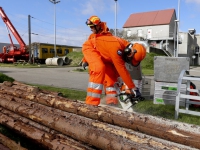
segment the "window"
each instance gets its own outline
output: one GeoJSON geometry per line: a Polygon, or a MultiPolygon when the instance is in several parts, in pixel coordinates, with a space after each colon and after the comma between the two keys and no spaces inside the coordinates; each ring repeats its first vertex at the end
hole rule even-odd
{"type": "Polygon", "coordinates": [[[55,53],[54,49],[50,49],[50,53],[55,53]]]}
{"type": "Polygon", "coordinates": [[[57,49],[57,53],[60,54],[62,54],[62,49],[57,49]]]}
{"type": "Polygon", "coordinates": [[[65,54],[68,54],[69,53],[69,49],[65,49],[65,54]]]}
{"type": "Polygon", "coordinates": [[[42,48],[42,53],[48,53],[48,49],[46,48],[42,48]]]}
{"type": "Polygon", "coordinates": [[[143,37],[143,31],[144,30],[140,29],[136,32],[138,33],[138,37],[143,37]]]}
{"type": "Polygon", "coordinates": [[[195,48],[195,52],[198,53],[199,53],[199,46],[196,46],[195,48]]]}

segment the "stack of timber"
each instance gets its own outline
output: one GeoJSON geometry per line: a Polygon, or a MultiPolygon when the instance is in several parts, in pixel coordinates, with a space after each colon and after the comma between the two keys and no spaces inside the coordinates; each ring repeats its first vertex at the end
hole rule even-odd
{"type": "Polygon", "coordinates": [[[161,118],[136,113],[132,113],[124,111],[123,110],[107,106],[91,106],[77,100],[73,100],[62,97],[60,93],[44,91],[38,88],[38,87],[26,85],[16,81],[12,82],[14,83],[8,82],[1,83],[0,88],[0,124],[1,124],[42,145],[47,149],[64,150],[91,150],[95,149],[110,150],[124,150],[141,149],[156,150],[160,149],[177,150],[179,149],[183,150],[200,149],[200,127],[171,121],[161,118]]]}

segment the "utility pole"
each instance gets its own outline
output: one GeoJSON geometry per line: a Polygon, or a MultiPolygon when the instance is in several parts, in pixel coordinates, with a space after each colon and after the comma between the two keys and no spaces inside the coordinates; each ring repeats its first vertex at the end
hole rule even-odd
{"type": "Polygon", "coordinates": [[[57,0],[48,0],[54,4],[54,45],[55,57],[57,57],[56,43],[56,4],[60,2],[60,0],[56,1],[57,0]]]}
{"type": "Polygon", "coordinates": [[[177,44],[176,57],[178,57],[179,49],[179,30],[180,16],[180,0],[178,0],[178,14],[177,27],[177,44]]]}
{"type": "Polygon", "coordinates": [[[113,0],[115,1],[115,37],[117,34],[117,0],[113,0]]]}
{"type": "Polygon", "coordinates": [[[172,56],[176,57],[176,50],[177,52],[176,42],[175,42],[177,39],[177,29],[176,24],[177,26],[177,20],[174,20],[174,55],[172,56]]]}
{"type": "Polygon", "coordinates": [[[28,15],[28,23],[29,37],[29,63],[31,63],[31,55],[32,57],[31,48],[31,17],[32,16],[28,15]]]}

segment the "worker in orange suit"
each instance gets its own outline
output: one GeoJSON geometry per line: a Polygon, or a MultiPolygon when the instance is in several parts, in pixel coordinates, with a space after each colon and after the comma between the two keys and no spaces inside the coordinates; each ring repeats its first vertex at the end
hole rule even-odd
{"type": "Polygon", "coordinates": [[[105,24],[100,21],[96,23],[94,18],[94,22],[90,17],[86,23],[90,28],[96,30],[96,33],[93,38],[89,38],[83,45],[82,49],[84,57],[90,68],[89,73],[90,76],[87,91],[86,104],[95,105],[100,105],[100,99],[104,83],[106,88],[106,104],[117,104],[118,102],[116,95],[116,89],[114,88],[114,84],[119,76],[120,76],[128,88],[127,92],[128,91],[135,97],[141,96],[140,92],[135,86],[129,73],[125,66],[125,62],[129,63],[135,66],[139,65],[141,61],[145,58],[146,54],[146,50],[144,46],[140,44],[136,43],[137,44],[132,44],[125,40],[114,36],[106,30],[105,24]]]}
{"type": "MultiPolygon", "coordinates": [[[[91,16],[86,22],[87,25],[91,27],[90,28],[92,32],[93,33],[89,35],[88,39],[91,39],[96,37],[96,34],[111,35],[112,35],[109,31],[109,29],[106,24],[106,22],[101,22],[100,18],[97,16],[91,16]],[[88,21],[93,23],[91,24],[93,25],[88,25],[87,23],[88,21]]],[[[86,67],[88,66],[88,64],[84,57],[83,56],[82,62],[82,66],[86,71],[86,67]]]]}
{"type": "MultiPolygon", "coordinates": [[[[107,35],[109,36],[113,34],[110,31],[109,33],[109,28],[107,27],[106,22],[101,22],[100,18],[97,16],[91,16],[86,22],[86,23],[90,28],[92,32],[88,38],[89,39],[96,38],[97,33],[98,34],[103,35],[107,35]],[[92,24],[88,24],[87,22],[92,22],[92,24]]],[[[106,97],[106,103],[109,104],[116,104],[118,103],[117,98],[116,98],[112,96],[116,95],[116,91],[114,87],[113,88],[113,84],[112,87],[110,83],[111,82],[104,80],[104,82],[103,86],[105,91],[106,97]]],[[[83,57],[82,61],[82,65],[85,70],[88,65],[88,64],[84,57],[83,57]]],[[[116,79],[118,77],[117,73],[116,75],[116,79]]],[[[113,65],[112,67],[114,68],[113,65]]],[[[109,65],[108,63],[107,65],[109,65]]],[[[89,68],[88,69],[89,71],[89,68]]]]}

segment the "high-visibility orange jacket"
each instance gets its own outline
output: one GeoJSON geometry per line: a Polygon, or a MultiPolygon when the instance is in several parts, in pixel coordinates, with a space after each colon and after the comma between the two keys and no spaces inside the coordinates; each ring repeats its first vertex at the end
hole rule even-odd
{"type": "MultiPolygon", "coordinates": [[[[98,34],[103,35],[112,35],[109,31],[109,29],[106,24],[106,22],[101,22],[101,24],[102,32],[98,34]]],[[[96,38],[96,34],[93,33],[89,35],[88,40],[94,38],[96,38]]],[[[83,62],[87,62],[83,56],[82,61],[83,62]]]]}
{"type": "Polygon", "coordinates": [[[125,66],[125,62],[122,58],[122,57],[118,55],[118,50],[124,51],[125,47],[130,43],[127,41],[114,36],[111,34],[96,34],[96,38],[89,39],[83,44],[83,48],[82,49],[84,56],[85,60],[88,62],[90,69],[90,75],[88,87],[88,91],[86,99],[86,103],[94,105],[98,105],[100,101],[100,95],[102,91],[104,79],[107,75],[110,78],[105,80],[111,84],[112,87],[117,78],[117,76],[120,76],[127,86],[131,89],[135,87],[135,85],[133,82],[129,72],[128,71],[125,66]],[[112,66],[114,67],[109,67],[112,66]]]}

